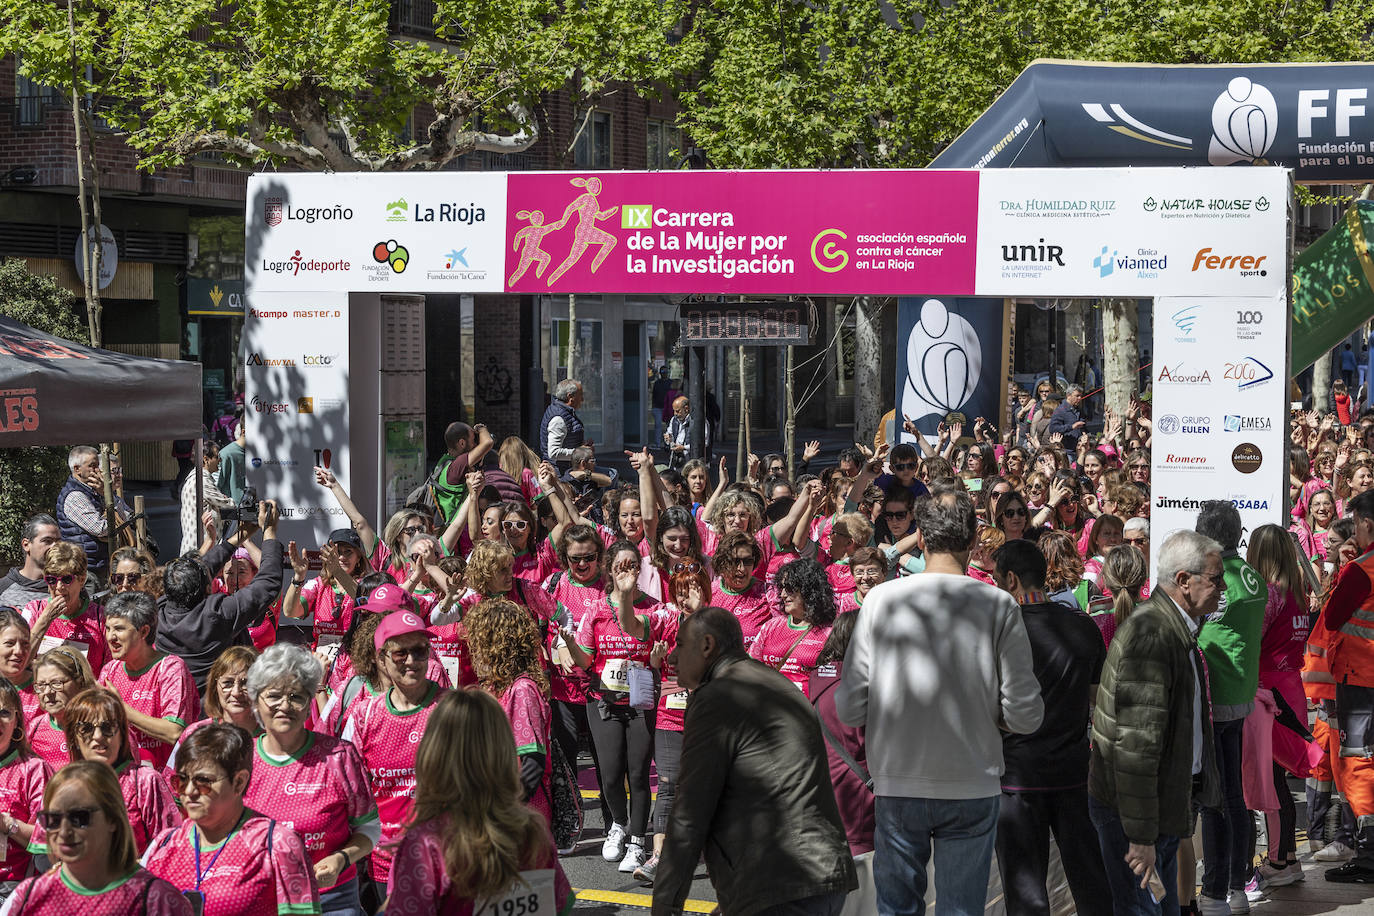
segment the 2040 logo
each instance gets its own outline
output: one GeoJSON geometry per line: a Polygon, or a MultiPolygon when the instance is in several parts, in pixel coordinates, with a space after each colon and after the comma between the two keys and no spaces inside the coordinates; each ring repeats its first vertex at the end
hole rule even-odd
{"type": "Polygon", "coordinates": [[[1262,324],[1264,317],[1262,311],[1238,310],[1236,313],[1236,320],[1239,326],[1253,326],[1262,324]]]}

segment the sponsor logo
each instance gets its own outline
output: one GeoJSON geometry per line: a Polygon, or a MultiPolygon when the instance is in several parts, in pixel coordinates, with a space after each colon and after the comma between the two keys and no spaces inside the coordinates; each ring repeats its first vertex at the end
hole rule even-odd
{"type": "Polygon", "coordinates": [[[279,197],[270,197],[265,199],[264,204],[264,220],[268,226],[277,226],[282,222],[284,201],[279,197]]]}
{"type": "Polygon", "coordinates": [[[249,366],[266,367],[292,367],[296,366],[296,360],[288,358],[276,359],[278,358],[267,358],[258,352],[250,352],[246,359],[245,365],[249,366]]]}
{"type": "Polygon", "coordinates": [[[1173,366],[1162,365],[1157,375],[1156,381],[1161,384],[1194,385],[1209,385],[1213,382],[1209,371],[1205,369],[1188,369],[1182,362],[1173,366]]]}
{"type": "Polygon", "coordinates": [[[847,236],[844,231],[836,228],[829,228],[821,231],[814,237],[810,247],[810,256],[815,266],[820,270],[827,273],[835,273],[845,268],[849,262],[849,253],[833,242],[828,240],[821,244],[822,240],[834,236],[842,240],[847,240],[847,236]]]}
{"type": "Polygon", "coordinates": [[[1093,260],[1092,265],[1098,272],[1099,278],[1104,278],[1113,274],[1117,269],[1136,272],[1137,277],[1144,278],[1158,277],[1159,272],[1168,268],[1168,255],[1161,256],[1156,249],[1146,248],[1138,248],[1134,254],[1123,254],[1107,245],[1103,245],[1099,254],[1093,260]]]}
{"type": "Polygon", "coordinates": [[[1214,166],[1225,166],[1243,162],[1254,164],[1267,164],[1263,159],[1275,140],[1278,126],[1278,110],[1276,101],[1269,89],[1243,76],[1237,76],[1229,81],[1225,90],[1215,100],[1211,116],[1213,134],[1208,149],[1208,162],[1214,166]]]}
{"type": "Polygon", "coordinates": [[[1269,500],[1257,499],[1245,497],[1231,497],[1232,504],[1239,510],[1267,511],[1269,508],[1269,500]]]}
{"type": "Polygon", "coordinates": [[[1235,332],[1237,340],[1254,340],[1260,337],[1265,314],[1259,310],[1236,310],[1236,319],[1235,332]]]}
{"type": "Polygon", "coordinates": [[[433,280],[484,280],[487,276],[487,269],[471,269],[468,260],[468,247],[459,248],[455,247],[442,257],[442,269],[426,270],[426,278],[433,280]]]}
{"type": "Polygon", "coordinates": [[[1272,429],[1272,418],[1264,416],[1225,415],[1224,420],[1224,431],[1237,433],[1259,431],[1268,431],[1272,429]]]}
{"type": "Polygon", "coordinates": [[[1056,268],[1065,266],[1064,250],[1061,245],[1046,242],[1044,238],[1040,238],[1036,242],[1023,244],[1019,243],[1001,245],[1001,277],[1009,279],[1036,279],[1053,272],[1056,268]]]}
{"type": "Polygon", "coordinates": [[[1115,212],[1118,202],[1114,199],[1049,199],[1027,198],[1023,200],[1001,200],[998,205],[1001,213],[1010,215],[1014,218],[1065,218],[1092,219],[1106,217],[1115,212]]]}
{"type": "Polygon", "coordinates": [[[302,414],[314,414],[314,401],[313,397],[297,397],[296,404],[297,411],[302,414]]]}
{"type": "Polygon", "coordinates": [[[299,794],[314,794],[320,791],[324,787],[324,783],[303,783],[287,782],[283,788],[284,794],[291,796],[299,794]]]}
{"type": "Polygon", "coordinates": [[[1256,472],[1261,467],[1263,460],[1262,452],[1255,444],[1246,442],[1236,446],[1231,455],[1231,460],[1234,468],[1244,474],[1250,474],[1256,472]]]}
{"type": "Polygon", "coordinates": [[[1272,370],[1259,360],[1252,356],[1248,356],[1238,361],[1224,363],[1223,380],[1233,381],[1237,382],[1237,390],[1244,390],[1259,386],[1271,380],[1274,376],[1272,370]]]}
{"type": "Polygon", "coordinates": [[[300,207],[294,209],[281,198],[267,198],[265,202],[264,215],[267,225],[277,225],[284,220],[302,222],[309,224],[319,222],[352,220],[355,211],[339,204],[322,207],[300,207]],[[277,214],[276,223],[272,217],[274,200],[277,214]]]}
{"type": "Polygon", "coordinates": [[[249,311],[250,317],[261,319],[270,319],[287,318],[287,312],[279,310],[262,310],[250,307],[249,311]]]}
{"type": "Polygon", "coordinates": [[[39,430],[41,422],[38,397],[34,388],[0,390],[0,432],[9,433],[39,430]]]}
{"type": "Polygon", "coordinates": [[[1268,270],[1262,267],[1268,256],[1258,255],[1215,255],[1211,247],[1201,249],[1196,253],[1191,270],[1196,273],[1199,269],[1212,270],[1234,270],[1242,277],[1267,276],[1268,270]]]}
{"type": "Polygon", "coordinates": [[[253,468],[272,467],[291,468],[299,466],[300,462],[294,459],[262,458],[254,457],[251,461],[253,468]]]}
{"type": "Polygon", "coordinates": [[[331,448],[317,448],[313,450],[315,466],[323,468],[327,470],[331,469],[333,453],[331,448]]]}
{"type": "Polygon", "coordinates": [[[408,206],[406,199],[402,198],[396,201],[388,203],[385,208],[387,213],[386,221],[393,222],[406,222],[408,206]]]}
{"type": "Polygon", "coordinates": [[[400,274],[404,272],[409,261],[409,251],[393,239],[376,243],[372,251],[372,258],[379,264],[387,264],[393,273],[400,274]]]}
{"type": "Polygon", "coordinates": [[[301,251],[297,248],[290,259],[282,261],[263,260],[263,270],[268,273],[287,274],[296,276],[303,272],[313,273],[347,272],[351,267],[351,263],[346,260],[325,261],[311,258],[302,257],[301,251]]]}
{"type": "Polygon", "coordinates": [[[1187,455],[1171,453],[1166,453],[1162,461],[1163,467],[1181,469],[1205,469],[1209,467],[1208,457],[1196,455],[1187,455]]]}
{"type": "Polygon", "coordinates": [[[1175,327],[1183,335],[1174,339],[1179,342],[1192,342],[1196,340],[1193,333],[1197,318],[1197,313],[1200,306],[1190,305],[1175,311],[1171,317],[1175,327]]]}
{"type": "Polygon", "coordinates": [[[1178,509],[1195,511],[1200,509],[1202,501],[1197,499],[1189,498],[1168,497],[1160,495],[1156,497],[1154,501],[1155,508],[1166,509],[1178,509]]]}
{"type": "Polygon", "coordinates": [[[254,395],[250,403],[255,412],[268,414],[287,413],[290,407],[289,403],[265,401],[254,395]]]}
{"type": "Polygon", "coordinates": [[[454,203],[440,203],[436,207],[417,204],[413,207],[413,219],[417,222],[449,222],[467,225],[485,221],[486,217],[484,208],[470,202],[465,205],[454,203]]]}
{"type": "Polygon", "coordinates": [[[454,269],[456,265],[460,264],[464,267],[469,266],[466,257],[466,247],[461,249],[452,249],[449,253],[445,255],[445,262],[444,269],[449,270],[454,269]]]}
{"type": "Polygon", "coordinates": [[[308,367],[328,367],[333,365],[338,358],[339,354],[306,354],[301,357],[301,365],[308,367]]]}
{"type": "Polygon", "coordinates": [[[421,732],[417,730],[418,731],[413,731],[406,737],[409,744],[417,744],[421,738],[421,732]]]}
{"type": "Polygon", "coordinates": [[[1177,434],[1194,435],[1204,435],[1210,433],[1210,417],[1204,416],[1180,416],[1169,414],[1160,417],[1156,423],[1156,428],[1162,433],[1169,435],[1177,434]]]}

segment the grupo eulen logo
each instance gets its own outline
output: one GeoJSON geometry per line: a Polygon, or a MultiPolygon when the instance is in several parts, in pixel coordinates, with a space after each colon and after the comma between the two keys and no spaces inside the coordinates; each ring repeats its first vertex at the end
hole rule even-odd
{"type": "Polygon", "coordinates": [[[1231,455],[1231,460],[1234,468],[1244,474],[1250,474],[1259,470],[1263,461],[1262,451],[1253,443],[1245,442],[1236,446],[1231,455]]]}
{"type": "Polygon", "coordinates": [[[1167,414],[1160,417],[1156,422],[1156,429],[1160,432],[1167,435],[1179,434],[1188,435],[1202,435],[1209,434],[1211,430],[1211,422],[1210,417],[1206,416],[1179,415],[1167,414]]]}

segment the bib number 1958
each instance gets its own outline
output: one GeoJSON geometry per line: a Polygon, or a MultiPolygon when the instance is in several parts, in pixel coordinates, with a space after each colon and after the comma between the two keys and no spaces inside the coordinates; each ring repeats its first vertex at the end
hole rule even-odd
{"type": "Polygon", "coordinates": [[[474,911],[473,916],[551,916],[555,913],[554,900],[554,873],[552,869],[521,871],[519,879],[501,896],[482,902],[474,911]]]}

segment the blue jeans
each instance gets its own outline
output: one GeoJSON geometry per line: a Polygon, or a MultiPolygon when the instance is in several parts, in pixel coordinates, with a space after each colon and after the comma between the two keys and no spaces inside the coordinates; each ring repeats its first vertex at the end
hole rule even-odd
{"type": "Polygon", "coordinates": [[[327,916],[365,916],[359,897],[359,882],[356,877],[327,891],[320,892],[321,912],[327,916]]]}
{"type": "Polygon", "coordinates": [[[1117,812],[1089,795],[1089,815],[1096,829],[1113,901],[1115,916],[1172,916],[1179,911],[1177,888],[1177,856],[1179,837],[1160,836],[1155,843],[1155,868],[1166,890],[1164,899],[1158,903],[1153,900],[1148,890],[1140,888],[1140,880],[1125,862],[1129,842],[1117,812]]]}
{"type": "Polygon", "coordinates": [[[1203,808],[1201,815],[1204,869],[1202,877],[1202,893],[1213,899],[1226,900],[1231,890],[1244,888],[1253,870],[1249,854],[1252,819],[1244,801],[1242,779],[1242,742],[1244,719],[1214,722],[1214,741],[1223,805],[1221,809],[1203,808]]]}
{"type": "Polygon", "coordinates": [[[878,796],[875,805],[876,817],[874,875],[880,916],[924,916],[927,885],[927,866],[934,848],[936,898],[940,916],[981,916],[984,912],[1001,795],[987,798],[956,800],[878,796]]]}

